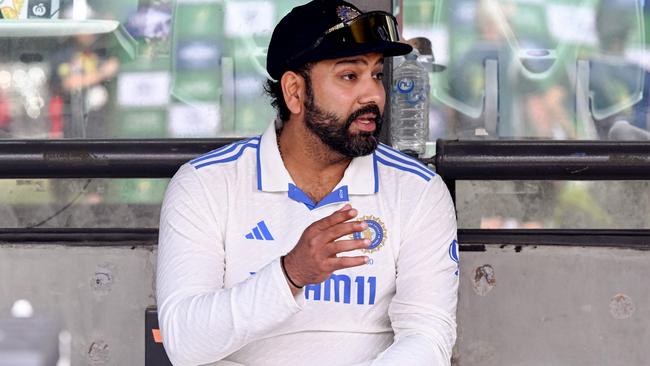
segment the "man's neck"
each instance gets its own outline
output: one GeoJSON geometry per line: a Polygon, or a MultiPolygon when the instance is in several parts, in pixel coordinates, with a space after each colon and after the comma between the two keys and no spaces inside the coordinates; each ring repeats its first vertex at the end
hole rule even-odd
{"type": "Polygon", "coordinates": [[[294,123],[285,123],[278,137],[278,146],[284,164],[295,184],[316,203],[320,201],[335,188],[342,178],[352,159],[334,151],[325,144],[303,124],[294,123]]]}

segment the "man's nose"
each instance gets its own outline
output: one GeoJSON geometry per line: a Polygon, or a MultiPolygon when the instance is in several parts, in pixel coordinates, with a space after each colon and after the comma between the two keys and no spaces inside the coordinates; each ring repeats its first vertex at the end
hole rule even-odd
{"type": "Polygon", "coordinates": [[[386,96],[384,87],[382,81],[374,78],[370,78],[364,81],[363,86],[359,99],[359,103],[364,105],[371,104],[375,104],[379,106],[383,106],[386,96]]]}

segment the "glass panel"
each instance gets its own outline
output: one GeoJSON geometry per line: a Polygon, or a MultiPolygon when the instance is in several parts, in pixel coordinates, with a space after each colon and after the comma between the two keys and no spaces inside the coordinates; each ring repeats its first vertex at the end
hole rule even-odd
{"type": "Polygon", "coordinates": [[[400,0],[396,11],[401,12],[404,20],[403,38],[424,37],[430,39],[436,63],[446,66],[444,71],[431,72],[430,141],[439,138],[519,138],[640,140],[649,138],[647,119],[648,94],[645,28],[649,13],[647,2],[639,0],[555,0],[547,1],[513,0],[400,0]]]}
{"type": "Polygon", "coordinates": [[[2,2],[0,20],[0,103],[0,138],[36,139],[51,138],[170,138],[253,135],[261,132],[275,116],[262,87],[266,78],[265,63],[266,48],[273,28],[281,16],[305,1],[285,0],[121,0],[117,1],[89,0],[7,0],[2,2]]]}
{"type": "MultiPolygon", "coordinates": [[[[639,181],[458,181],[456,189],[456,203],[460,228],[495,228],[640,229],[650,228],[650,182],[639,181]]],[[[0,227],[13,228],[38,227],[125,228],[156,228],[158,224],[160,205],[168,179],[21,179],[17,180],[0,180],[0,227]]]]}
{"type": "Polygon", "coordinates": [[[650,182],[644,181],[458,181],[456,188],[456,204],[460,228],[508,229],[542,228],[568,229],[650,229],[650,182]]]}
{"type": "Polygon", "coordinates": [[[0,227],[9,228],[63,228],[67,227],[80,228],[158,228],[160,205],[169,179],[20,179],[18,180],[0,180],[0,227]]]}

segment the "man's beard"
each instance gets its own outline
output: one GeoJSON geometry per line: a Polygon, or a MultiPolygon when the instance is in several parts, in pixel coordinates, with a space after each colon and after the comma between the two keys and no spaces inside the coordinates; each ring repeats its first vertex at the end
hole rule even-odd
{"type": "Polygon", "coordinates": [[[375,104],[368,105],[359,109],[351,114],[345,122],[334,113],[322,109],[315,105],[313,92],[308,91],[305,106],[305,118],[307,127],[326,145],[335,151],[347,157],[353,158],[370,154],[377,148],[379,141],[379,135],[382,124],[382,117],[379,107],[375,104]],[[360,131],[357,133],[351,133],[349,129],[352,123],[359,117],[372,112],[375,116],[375,130],[371,132],[360,131]]]}

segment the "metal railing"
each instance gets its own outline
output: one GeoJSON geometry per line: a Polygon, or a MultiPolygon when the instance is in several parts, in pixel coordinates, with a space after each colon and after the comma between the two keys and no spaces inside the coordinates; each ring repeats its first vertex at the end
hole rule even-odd
{"type": "Polygon", "coordinates": [[[7,140],[0,142],[0,178],[170,178],[182,164],[199,155],[226,145],[236,140],[234,139],[218,138],[220,139],[208,139],[104,140],[7,140]]]}
{"type": "Polygon", "coordinates": [[[456,141],[438,140],[436,147],[437,151],[434,161],[437,172],[448,181],[463,179],[492,180],[619,180],[650,179],[650,142],[572,141],[456,141]]]}
{"type": "MultiPolygon", "coordinates": [[[[617,180],[650,179],[650,142],[564,141],[460,141],[438,140],[436,157],[425,161],[434,164],[438,173],[448,181],[463,179],[498,180],[617,180]]],[[[158,178],[171,177],[181,164],[203,153],[227,145],[237,139],[219,138],[218,139],[98,140],[7,140],[0,142],[0,178],[158,178]]]]}

